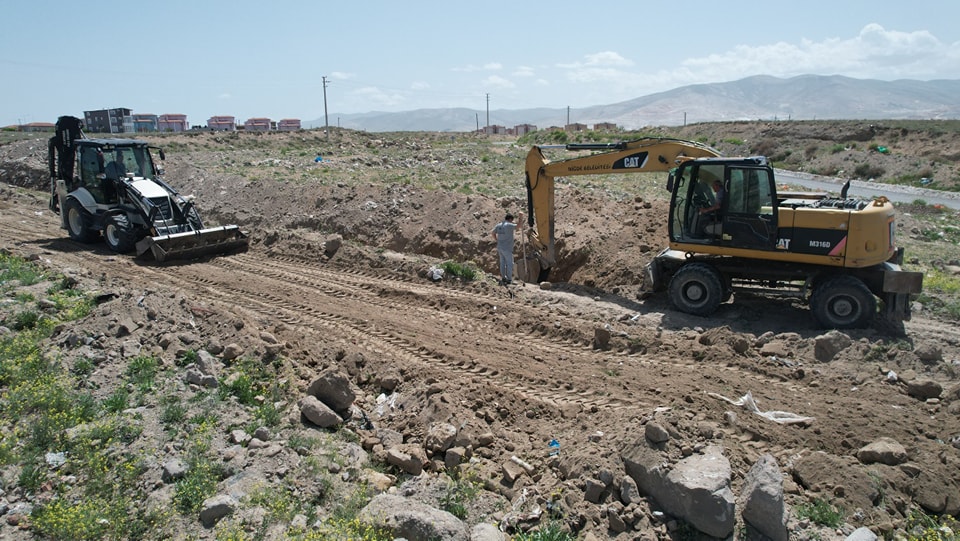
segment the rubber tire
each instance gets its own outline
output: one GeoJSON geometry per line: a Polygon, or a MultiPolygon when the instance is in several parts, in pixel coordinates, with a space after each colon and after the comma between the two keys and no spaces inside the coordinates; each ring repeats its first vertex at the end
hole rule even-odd
{"type": "Polygon", "coordinates": [[[707,316],[715,312],[719,306],[724,295],[724,287],[722,278],[719,272],[709,264],[701,263],[689,263],[678,269],[671,279],[668,288],[669,299],[675,308],[685,313],[702,316],[707,316]]]}
{"type": "Polygon", "coordinates": [[[135,248],[136,240],[134,232],[126,216],[122,214],[114,214],[107,218],[104,229],[104,238],[109,248],[116,253],[129,253],[135,248]]]}
{"type": "Polygon", "coordinates": [[[77,200],[73,198],[67,199],[63,210],[69,235],[73,240],[84,243],[91,243],[97,240],[99,235],[97,231],[91,228],[87,216],[87,212],[77,200]]]}
{"type": "Polygon", "coordinates": [[[810,308],[816,321],[824,328],[843,329],[863,328],[869,326],[877,312],[877,299],[862,281],[851,275],[838,275],[826,279],[815,288],[810,299],[810,308]]]}

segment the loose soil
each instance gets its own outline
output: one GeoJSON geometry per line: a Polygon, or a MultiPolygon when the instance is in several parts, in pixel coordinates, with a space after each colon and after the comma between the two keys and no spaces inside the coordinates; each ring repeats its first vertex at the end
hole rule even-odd
{"type": "MultiPolygon", "coordinates": [[[[600,538],[633,539],[635,534],[608,531],[603,507],[583,501],[583,484],[606,470],[622,477],[621,451],[642,439],[646,422],[656,420],[672,434],[664,456],[674,461],[708,443],[720,444],[733,467],[735,494],[753,462],[771,453],[787,476],[787,502],[793,508],[820,498],[846,510],[846,523],[889,533],[903,528],[911,508],[931,513],[960,510],[960,407],[960,337],[954,321],[942,321],[920,309],[901,338],[875,328],[846,332],[853,343],[826,363],[815,358],[815,338],[822,334],[801,300],[739,294],[708,319],[675,312],[664,297],[640,293],[642,269],[666,239],[667,203],[662,196],[606,190],[594,184],[561,185],[557,196],[561,261],[548,289],[531,284],[496,285],[495,247],[489,233],[506,211],[526,213],[522,189],[520,165],[525,148],[444,134],[359,134],[336,131],[330,139],[313,132],[270,137],[245,134],[156,137],[167,149],[167,181],[195,196],[208,223],[237,223],[252,236],[248,252],[188,262],[159,264],[109,252],[104,244],[82,245],[70,240],[46,206],[43,140],[0,146],[0,168],[6,185],[0,193],[0,247],[77,276],[85,286],[115,293],[133,321],[148,322],[147,310],[156,316],[151,332],[191,332],[205,343],[237,343],[253,354],[264,354],[263,331],[277,337],[303,391],[321,369],[336,367],[350,374],[359,392],[357,404],[378,426],[402,432],[405,442],[422,443],[431,423],[445,422],[475,434],[493,433],[495,442],[475,455],[487,488],[515,502],[524,492],[544,498],[561,492],[568,521],[600,538]],[[856,451],[884,436],[907,447],[910,467],[857,463],[856,451]],[[780,410],[814,418],[808,425],[781,425],[736,408],[710,394],[738,398],[750,391],[762,410],[780,410]],[[428,281],[425,271],[444,260],[472,261],[487,274],[474,281],[428,281]],[[515,455],[534,465],[539,474],[503,487],[501,467],[515,455]],[[909,396],[905,382],[929,379],[945,389],[939,398],[925,400],[909,396]],[[376,416],[383,381],[397,380],[395,410],[376,416]],[[794,465],[813,459],[823,463],[816,475],[802,474],[794,465]],[[487,170],[510,168],[490,185],[481,181],[487,170]],[[549,440],[561,442],[560,458],[547,458],[549,440]],[[858,481],[867,478],[881,496],[868,497],[858,481]]],[[[798,519],[795,512],[790,523],[797,539],[844,537],[798,519]]],[[[123,316],[101,309],[77,326],[107,329],[123,316]]],[[[918,228],[903,220],[902,239],[918,228]]]]}

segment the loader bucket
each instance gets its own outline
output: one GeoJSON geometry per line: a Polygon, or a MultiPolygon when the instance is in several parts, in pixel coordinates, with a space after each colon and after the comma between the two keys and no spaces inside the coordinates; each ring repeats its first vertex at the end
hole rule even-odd
{"type": "Polygon", "coordinates": [[[207,255],[247,250],[249,239],[235,224],[221,227],[210,228],[189,232],[171,234],[145,238],[137,243],[137,256],[142,255],[149,250],[158,262],[175,259],[188,259],[207,255]]]}

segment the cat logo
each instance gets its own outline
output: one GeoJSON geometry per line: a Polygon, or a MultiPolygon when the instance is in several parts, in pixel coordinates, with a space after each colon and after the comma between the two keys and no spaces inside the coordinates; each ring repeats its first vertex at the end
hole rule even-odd
{"type": "Polygon", "coordinates": [[[791,239],[780,238],[777,242],[776,248],[780,250],[789,250],[789,247],[791,239]]]}
{"type": "Polygon", "coordinates": [[[631,156],[623,158],[623,168],[636,168],[640,167],[640,156],[631,156]]]}

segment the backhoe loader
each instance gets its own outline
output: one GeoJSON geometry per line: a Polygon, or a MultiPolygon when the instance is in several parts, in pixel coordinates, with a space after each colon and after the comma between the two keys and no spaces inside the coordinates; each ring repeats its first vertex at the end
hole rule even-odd
{"type": "Polygon", "coordinates": [[[102,234],[109,248],[118,253],[137,252],[137,256],[149,253],[159,262],[243,250],[248,247],[248,237],[235,225],[205,228],[192,198],[182,196],[162,179],[163,169],[153,161],[151,150],[156,150],[161,160],[166,159],[162,149],[150,147],[146,141],[130,139],[97,139],[84,137],[82,120],[64,115],[58,119],[55,136],[50,139],[48,157],[51,182],[50,210],[61,215],[61,227],[67,230],[71,238],[79,242],[90,243],[97,241],[102,234]]]}
{"type": "Polygon", "coordinates": [[[667,138],[649,138],[609,144],[565,144],[567,150],[601,152],[551,163],[535,145],[526,157],[526,182],[532,243],[540,269],[537,281],[544,281],[557,261],[555,237],[555,177],[563,176],[626,173],[668,172],[667,188],[670,193],[668,244],[645,268],[644,289],[666,292],[674,307],[686,313],[708,317],[737,290],[747,289],[766,293],[794,295],[807,301],[818,325],[828,328],[861,328],[870,325],[878,311],[877,297],[882,301],[882,318],[896,325],[910,319],[910,296],[921,292],[923,274],[901,270],[903,250],[895,245],[896,222],[894,205],[884,197],[868,200],[846,197],[846,185],[838,198],[824,193],[778,193],[773,169],[763,156],[737,158],[721,156],[717,150],[699,143],[667,138]]]}

